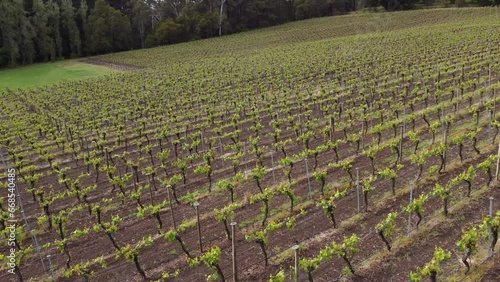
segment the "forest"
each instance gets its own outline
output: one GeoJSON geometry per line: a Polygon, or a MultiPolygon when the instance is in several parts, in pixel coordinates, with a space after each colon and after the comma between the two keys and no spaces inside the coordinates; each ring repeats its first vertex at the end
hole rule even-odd
{"type": "MultiPolygon", "coordinates": [[[[69,64],[91,65],[91,61],[130,68],[93,77],[59,81],[39,87],[0,90],[0,282],[51,281],[63,282],[90,281],[170,282],[227,281],[311,282],[330,281],[360,282],[377,281],[500,281],[498,232],[500,228],[500,111],[500,12],[498,7],[476,7],[365,13],[316,18],[224,36],[178,44],[97,55],[82,61],[65,60],[69,64]]],[[[91,28],[109,23],[117,30],[128,26],[125,16],[103,2],[95,2],[85,26],[91,28]]],[[[59,21],[61,53],[94,48],[103,42],[81,40],[65,47],[64,37],[73,38],[79,22],[59,21]]],[[[60,65],[62,61],[0,71],[6,74],[45,65],[60,65]]],[[[113,32],[108,48],[127,41],[113,32]]],[[[38,75],[17,74],[32,81],[38,75]]],[[[91,32],[92,40],[99,40],[99,33],[91,32]]],[[[45,54],[51,60],[50,47],[45,54]]]]}
{"type": "Polygon", "coordinates": [[[0,4],[0,68],[71,58],[158,46],[218,36],[310,18],[339,15],[359,10],[374,10],[391,11],[404,10],[440,4],[461,6],[470,5],[486,6],[499,4],[500,0],[475,0],[470,3],[463,0],[452,0],[448,3],[438,3],[433,0],[340,0],[198,0],[191,1],[174,0],[1,0],[0,4]]]}

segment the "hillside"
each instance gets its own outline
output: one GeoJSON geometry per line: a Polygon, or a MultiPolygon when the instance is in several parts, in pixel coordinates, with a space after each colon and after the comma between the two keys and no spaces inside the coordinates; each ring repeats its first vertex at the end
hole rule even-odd
{"type": "Polygon", "coordinates": [[[131,70],[79,81],[63,82],[50,87],[0,93],[0,151],[6,162],[1,167],[2,233],[13,242],[18,266],[9,274],[8,241],[0,241],[1,281],[156,281],[203,281],[207,279],[233,281],[232,249],[235,245],[238,281],[353,281],[426,281],[436,274],[438,281],[498,281],[498,249],[489,257],[488,225],[495,231],[500,224],[500,187],[495,176],[500,125],[500,115],[496,111],[500,90],[500,16],[494,8],[443,9],[341,16],[309,20],[218,38],[94,57],[93,62],[122,65],[131,70]],[[16,229],[10,229],[9,184],[15,181],[20,195],[15,202],[16,229]],[[292,246],[298,244],[296,269],[292,246]],[[496,218],[488,220],[491,202],[496,218]],[[471,265],[466,276],[462,259],[471,265]]]}

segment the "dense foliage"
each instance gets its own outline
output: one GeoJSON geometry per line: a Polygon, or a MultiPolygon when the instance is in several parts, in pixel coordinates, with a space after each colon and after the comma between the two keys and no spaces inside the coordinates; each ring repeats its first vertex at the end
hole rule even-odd
{"type": "MultiPolygon", "coordinates": [[[[273,275],[273,282],[291,276],[290,266],[309,279],[383,271],[420,279],[462,271],[447,257],[455,242],[464,264],[481,259],[485,246],[493,252],[498,233],[498,216],[487,218],[485,195],[500,197],[499,189],[493,188],[496,159],[495,126],[499,121],[500,59],[500,18],[491,7],[358,15],[317,19],[200,42],[99,56],[100,60],[145,67],[134,71],[23,91],[4,90],[0,104],[0,150],[8,166],[15,168],[23,207],[17,211],[18,227],[11,232],[17,253],[15,273],[19,279],[44,280],[49,274],[36,259],[51,254],[56,278],[106,280],[112,275],[120,280],[158,280],[179,276],[181,280],[228,279],[232,273],[231,258],[233,242],[237,250],[235,258],[241,281],[258,281],[273,275]],[[298,264],[294,267],[292,246],[297,244],[298,264]],[[406,252],[419,254],[401,259],[406,252]],[[446,216],[440,215],[444,204],[446,216]]],[[[9,236],[7,202],[0,202],[1,236],[9,236]]],[[[6,261],[7,245],[0,241],[0,261],[6,261]]],[[[8,185],[1,181],[0,192],[7,193],[8,185]]]]}
{"type": "MultiPolygon", "coordinates": [[[[30,64],[34,62],[44,62],[64,58],[69,58],[163,45],[217,36],[304,19],[342,14],[360,9],[381,6],[388,11],[413,9],[418,0],[399,0],[395,1],[377,0],[293,0],[289,1],[283,0],[228,0],[206,1],[152,0],[2,0],[0,4],[0,67],[30,64]]],[[[498,5],[500,0],[479,0],[474,5],[498,5]]],[[[434,0],[426,0],[420,4],[429,5],[433,4],[434,0]]]]}

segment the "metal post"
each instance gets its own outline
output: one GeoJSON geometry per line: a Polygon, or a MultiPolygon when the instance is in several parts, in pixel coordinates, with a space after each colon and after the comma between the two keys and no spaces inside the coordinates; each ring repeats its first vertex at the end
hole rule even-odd
{"type": "Polygon", "coordinates": [[[246,142],[243,143],[244,147],[244,155],[245,171],[245,179],[249,178],[248,177],[247,172],[248,169],[247,164],[247,157],[246,146],[246,142]]]}
{"type": "Polygon", "coordinates": [[[195,209],[197,222],[198,233],[198,237],[200,252],[203,252],[202,243],[201,233],[201,229],[199,217],[199,213],[198,208],[200,204],[199,202],[194,202],[193,205],[195,209]]]}
{"type": "MultiPolygon", "coordinates": [[[[153,202],[153,198],[152,189],[151,185],[149,185],[149,192],[151,204],[151,205],[155,204],[153,202]]],[[[146,173],[147,179],[148,180],[148,184],[150,184],[151,180],[150,182],[150,173],[148,173],[150,172],[146,173]]]]}
{"type": "Polygon", "coordinates": [[[49,266],[52,278],[53,281],[55,282],[56,280],[55,281],[55,276],[53,266],[51,260],[51,256],[50,254],[48,255],[47,256],[49,262],[49,266]]]}
{"type": "Polygon", "coordinates": [[[370,128],[372,128],[373,114],[373,99],[370,103],[370,128]]]}
{"type": "Polygon", "coordinates": [[[304,160],[305,161],[306,171],[307,178],[308,182],[309,196],[310,200],[312,198],[311,189],[310,179],[308,167],[308,162],[306,157],[304,160]]]}
{"type": "Polygon", "coordinates": [[[32,237],[34,243],[35,251],[37,252],[41,262],[44,272],[46,271],[42,256],[40,252],[40,248],[35,234],[35,230],[31,230],[30,233],[32,237]]]}
{"type": "MultiPolygon", "coordinates": [[[[445,160],[443,164],[443,170],[446,170],[446,154],[447,150],[445,149],[443,152],[443,159],[445,160]]],[[[445,146],[446,146],[448,136],[447,135],[447,131],[445,128],[443,141],[445,146]]]]}
{"type": "Polygon", "coordinates": [[[364,148],[364,133],[365,135],[364,127],[364,123],[365,122],[361,121],[362,125],[361,134],[361,146],[363,150],[364,148]]]}
{"type": "Polygon", "coordinates": [[[331,116],[329,117],[330,129],[330,141],[333,141],[333,136],[334,132],[333,127],[333,116],[331,116]]]}
{"type": "Polygon", "coordinates": [[[441,121],[442,125],[441,128],[444,133],[445,128],[444,115],[444,107],[442,107],[441,110],[441,121]]]}
{"type": "MultiPolygon", "coordinates": [[[[412,182],[410,182],[410,205],[413,201],[413,187],[414,183],[412,182]]],[[[411,212],[410,211],[408,218],[408,222],[407,231],[408,235],[411,231],[411,212]]]]}
{"type": "Polygon", "coordinates": [[[232,246],[232,263],[233,277],[233,281],[235,282],[238,280],[237,275],[236,253],[236,249],[235,242],[236,242],[235,235],[235,227],[237,223],[233,221],[233,222],[230,223],[231,227],[232,246]]]}
{"type": "MultiPolygon", "coordinates": [[[[488,228],[488,255],[491,256],[492,254],[492,234],[491,225],[489,225],[488,228]]],[[[493,202],[494,198],[492,197],[490,197],[489,200],[490,200],[489,213],[490,219],[494,218],[493,217],[493,202]]]]}
{"type": "Polygon", "coordinates": [[[277,184],[276,183],[275,174],[274,163],[273,152],[271,148],[271,160],[272,166],[271,170],[272,170],[273,181],[273,185],[277,184]]]}
{"type": "Polygon", "coordinates": [[[491,139],[491,132],[492,116],[492,112],[490,111],[489,119],[488,128],[488,139],[491,139]]]}
{"type": "Polygon", "coordinates": [[[298,246],[297,244],[292,246],[292,250],[294,251],[295,264],[294,265],[294,276],[295,282],[298,282],[298,255],[297,251],[299,248],[299,244],[298,246]]]}
{"type": "Polygon", "coordinates": [[[177,230],[176,223],[173,210],[173,206],[172,204],[170,192],[171,186],[172,185],[168,184],[166,185],[168,197],[170,208],[171,214],[173,225],[175,230],[177,230]]]}
{"type": "Polygon", "coordinates": [[[404,102],[403,103],[403,132],[405,132],[406,128],[406,106],[404,102]]]}
{"type": "Polygon", "coordinates": [[[202,150],[204,151],[205,149],[205,145],[203,133],[203,131],[202,129],[200,137],[201,141],[202,150]]]}
{"type": "Polygon", "coordinates": [[[219,135],[218,137],[220,149],[220,156],[222,164],[222,167],[224,167],[223,149],[222,140],[221,142],[221,138],[219,135]]]}
{"type": "Polygon", "coordinates": [[[357,201],[357,212],[360,213],[360,195],[359,178],[359,169],[360,168],[356,167],[356,185],[357,201]]]}
{"type": "Polygon", "coordinates": [[[403,154],[403,139],[404,129],[404,125],[400,125],[401,130],[400,145],[400,150],[398,158],[399,158],[399,162],[402,162],[403,154]]]}
{"type": "Polygon", "coordinates": [[[499,141],[499,146],[497,156],[497,164],[496,169],[495,178],[498,182],[499,167],[500,163],[500,143],[499,141]]]}
{"type": "Polygon", "coordinates": [[[298,123],[300,126],[300,133],[302,136],[302,130],[301,121],[301,117],[302,113],[301,108],[298,116],[298,123]]]}

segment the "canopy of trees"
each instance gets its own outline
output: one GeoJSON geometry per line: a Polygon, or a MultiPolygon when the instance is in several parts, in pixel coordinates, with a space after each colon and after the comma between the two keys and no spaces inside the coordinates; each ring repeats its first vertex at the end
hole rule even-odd
{"type": "MultiPolygon", "coordinates": [[[[420,1],[427,6],[433,4],[434,0],[196,0],[192,1],[180,0],[0,0],[0,67],[51,61],[63,58],[71,58],[169,44],[239,32],[245,30],[269,26],[302,19],[342,14],[359,9],[382,6],[388,11],[411,9],[420,1]]],[[[476,0],[478,5],[499,5],[500,0],[476,0]]],[[[450,4],[461,6],[466,3],[462,0],[450,0],[450,4]]]]}

